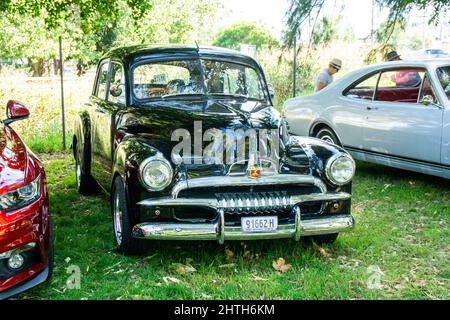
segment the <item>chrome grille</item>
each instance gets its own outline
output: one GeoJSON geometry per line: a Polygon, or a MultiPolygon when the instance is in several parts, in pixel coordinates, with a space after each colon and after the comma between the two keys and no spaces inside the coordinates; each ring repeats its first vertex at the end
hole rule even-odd
{"type": "Polygon", "coordinates": [[[253,213],[266,213],[271,212],[276,213],[279,211],[283,211],[291,207],[291,196],[284,191],[278,191],[276,192],[265,192],[243,193],[216,193],[215,195],[219,203],[220,208],[224,209],[225,212],[230,214],[253,213]]]}

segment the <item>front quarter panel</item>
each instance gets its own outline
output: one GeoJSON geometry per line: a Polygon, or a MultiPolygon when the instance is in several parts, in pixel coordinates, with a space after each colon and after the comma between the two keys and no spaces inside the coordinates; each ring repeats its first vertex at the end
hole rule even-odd
{"type": "Polygon", "coordinates": [[[346,185],[338,187],[339,186],[335,186],[328,181],[326,177],[325,170],[328,159],[337,154],[342,153],[349,155],[347,151],[340,147],[315,138],[303,137],[293,135],[290,139],[290,144],[293,145],[300,146],[304,151],[309,158],[310,166],[311,173],[315,176],[319,177],[326,185],[328,190],[342,190],[350,193],[351,189],[351,182],[346,185]]]}

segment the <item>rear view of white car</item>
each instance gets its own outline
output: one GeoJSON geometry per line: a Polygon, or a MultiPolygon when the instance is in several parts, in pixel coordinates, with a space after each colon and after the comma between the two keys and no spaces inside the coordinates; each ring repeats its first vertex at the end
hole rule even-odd
{"type": "Polygon", "coordinates": [[[344,147],[356,159],[443,177],[450,179],[450,60],[439,59],[434,61],[398,61],[369,66],[350,73],[317,93],[291,99],[285,102],[284,113],[291,132],[300,135],[313,136],[344,147]]]}

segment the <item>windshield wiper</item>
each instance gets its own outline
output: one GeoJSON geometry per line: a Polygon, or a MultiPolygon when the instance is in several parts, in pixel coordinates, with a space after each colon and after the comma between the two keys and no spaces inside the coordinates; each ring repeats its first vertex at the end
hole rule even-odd
{"type": "Polygon", "coordinates": [[[211,94],[211,96],[215,97],[232,98],[236,98],[248,100],[250,97],[246,95],[234,94],[211,94]]]}
{"type": "Polygon", "coordinates": [[[259,99],[252,97],[251,97],[247,95],[231,94],[211,94],[211,96],[216,97],[222,98],[237,99],[249,100],[258,101],[263,101],[263,99],[259,99]]]}
{"type": "Polygon", "coordinates": [[[206,97],[206,95],[202,93],[176,93],[172,94],[167,94],[160,97],[163,99],[177,97],[206,97]]]}

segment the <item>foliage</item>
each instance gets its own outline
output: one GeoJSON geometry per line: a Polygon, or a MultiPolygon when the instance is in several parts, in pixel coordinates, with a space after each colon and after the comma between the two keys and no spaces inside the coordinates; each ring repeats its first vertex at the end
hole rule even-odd
{"type": "MultiPolygon", "coordinates": [[[[437,19],[450,8],[450,1],[446,0],[377,0],[377,3],[382,7],[386,7],[390,9],[389,32],[392,32],[398,20],[405,17],[410,12],[412,8],[416,7],[420,9],[428,8],[432,8],[432,14],[430,17],[429,23],[439,20],[437,19]]],[[[284,36],[285,44],[288,46],[292,46],[294,37],[297,36],[300,31],[303,24],[313,18],[317,19],[326,0],[290,0],[290,4],[286,15],[287,19],[286,26],[286,30],[284,36]]]]}
{"type": "Polygon", "coordinates": [[[275,37],[271,34],[269,30],[262,26],[254,23],[241,22],[230,27],[218,34],[212,45],[223,47],[239,50],[241,44],[249,44],[256,45],[258,50],[264,47],[278,47],[279,43],[275,37]]]}
{"type": "Polygon", "coordinates": [[[97,32],[102,29],[106,22],[114,21],[118,17],[120,10],[124,5],[130,12],[132,17],[136,21],[152,8],[153,1],[145,0],[125,0],[121,1],[99,0],[71,0],[65,1],[43,0],[36,0],[32,1],[26,0],[3,0],[0,4],[0,12],[15,14],[22,16],[43,17],[46,27],[50,29],[56,29],[64,26],[66,20],[73,24],[77,24],[84,34],[88,34],[92,32],[97,32]],[[41,16],[44,11],[45,15],[41,16]]]}
{"type": "Polygon", "coordinates": [[[337,32],[332,22],[329,18],[325,17],[323,17],[320,23],[317,27],[313,32],[312,39],[312,43],[316,45],[321,44],[321,43],[326,44],[330,43],[337,34],[337,32]]]}
{"type": "Polygon", "coordinates": [[[57,58],[58,52],[57,40],[59,35],[63,36],[65,58],[77,61],[80,69],[88,64],[95,62],[107,51],[114,47],[133,44],[152,43],[165,43],[203,41],[210,41],[207,30],[212,24],[219,6],[218,0],[205,0],[192,2],[187,0],[104,1],[76,0],[61,2],[47,1],[43,0],[37,1],[10,0],[2,5],[5,11],[0,11],[0,59],[24,57],[45,61],[49,59],[57,58]]]}
{"type": "Polygon", "coordinates": [[[294,38],[298,37],[301,31],[301,28],[304,23],[313,17],[317,18],[320,13],[323,6],[326,0],[290,0],[289,8],[286,14],[287,19],[286,24],[286,28],[284,36],[284,42],[288,47],[292,47],[294,38]]]}
{"type": "Polygon", "coordinates": [[[450,2],[447,0],[377,0],[377,3],[382,7],[388,7],[390,10],[390,20],[395,20],[399,17],[404,17],[415,7],[422,10],[428,8],[432,9],[432,13],[430,17],[429,22],[430,23],[437,21],[440,17],[442,15],[450,9],[450,2]]]}
{"type": "Polygon", "coordinates": [[[43,156],[46,171],[55,238],[55,270],[52,280],[20,295],[16,299],[243,299],[448,299],[448,250],[450,199],[447,180],[359,162],[353,187],[352,210],[357,222],[353,232],[340,235],[335,245],[320,246],[286,239],[259,241],[228,241],[225,245],[204,241],[148,241],[149,251],[143,256],[126,257],[114,252],[109,199],[102,193],[92,196],[80,196],[76,190],[73,158],[70,154],[43,156]],[[80,269],[80,289],[70,289],[67,284],[71,265],[80,269]],[[372,271],[378,268],[381,272],[379,286],[371,281],[377,274],[372,271]],[[281,273],[274,267],[284,267],[281,273]]]}

